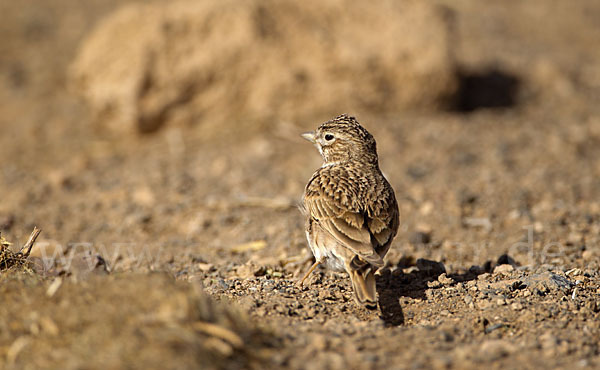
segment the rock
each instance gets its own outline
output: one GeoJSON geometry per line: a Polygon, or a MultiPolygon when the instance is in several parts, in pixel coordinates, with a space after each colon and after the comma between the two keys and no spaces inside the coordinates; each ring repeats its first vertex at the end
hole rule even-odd
{"type": "Polygon", "coordinates": [[[479,281],[482,281],[489,280],[489,279],[491,275],[488,273],[484,273],[482,274],[481,274],[477,277],[479,281]]]}
{"type": "Polygon", "coordinates": [[[436,281],[431,281],[427,282],[427,286],[430,288],[439,288],[443,285],[439,281],[435,280],[436,281]]]}
{"type": "Polygon", "coordinates": [[[502,323],[499,323],[495,324],[485,327],[484,332],[485,334],[489,334],[494,331],[506,327],[506,325],[502,323]]]}
{"type": "Polygon", "coordinates": [[[482,300],[478,302],[478,306],[480,310],[485,310],[492,307],[492,301],[482,300]]]}
{"type": "Polygon", "coordinates": [[[416,1],[392,2],[384,0],[357,3],[349,0],[305,1],[300,5],[292,0],[202,1],[184,1],[126,5],[100,22],[84,40],[70,70],[71,86],[88,101],[95,123],[115,132],[152,132],[166,123],[190,123],[199,119],[221,132],[220,124],[239,121],[243,122],[299,119],[318,116],[324,118],[346,111],[358,114],[372,112],[402,112],[407,108],[444,106],[457,89],[456,61],[453,55],[453,29],[446,8],[426,2],[416,1]]]}
{"type": "Polygon", "coordinates": [[[514,259],[507,254],[504,254],[500,256],[497,261],[497,265],[505,265],[507,264],[512,266],[513,267],[517,267],[518,265],[514,259]]]}
{"type": "Polygon", "coordinates": [[[508,264],[503,264],[495,267],[493,271],[494,274],[501,274],[505,275],[510,274],[510,272],[514,271],[514,267],[508,264]]]}
{"type": "Polygon", "coordinates": [[[514,311],[519,311],[523,309],[523,305],[519,302],[515,302],[511,304],[511,309],[516,310],[514,311]]]}
{"type": "Polygon", "coordinates": [[[575,283],[564,277],[556,274],[552,272],[546,271],[546,272],[534,274],[523,279],[523,284],[531,291],[537,290],[544,291],[549,291],[558,289],[566,292],[575,286],[575,283]]]}
{"type": "Polygon", "coordinates": [[[441,262],[433,261],[419,258],[421,259],[417,259],[416,264],[417,268],[421,271],[427,272],[431,275],[437,276],[442,274],[446,272],[445,265],[441,262]]]}
{"type": "Polygon", "coordinates": [[[207,273],[216,270],[213,264],[210,263],[200,262],[195,265],[201,272],[207,273]]]}
{"type": "Polygon", "coordinates": [[[481,275],[481,274],[485,273],[485,271],[483,267],[476,265],[472,265],[469,269],[469,273],[477,275],[481,275]]]}
{"type": "Polygon", "coordinates": [[[447,277],[446,273],[442,273],[438,278],[438,281],[445,286],[454,284],[455,282],[455,280],[451,278],[447,277]]]}

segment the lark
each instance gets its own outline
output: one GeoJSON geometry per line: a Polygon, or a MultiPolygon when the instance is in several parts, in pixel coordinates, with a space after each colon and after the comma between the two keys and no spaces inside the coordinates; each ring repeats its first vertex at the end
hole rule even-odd
{"type": "Polygon", "coordinates": [[[306,234],[309,246],[316,261],[297,284],[302,286],[307,277],[321,264],[325,264],[328,268],[339,271],[346,271],[350,276],[356,303],[372,310],[377,307],[375,272],[384,265],[383,259],[388,251],[397,232],[399,221],[399,213],[394,191],[379,168],[375,138],[353,118],[345,114],[324,123],[314,131],[301,135],[315,145],[323,158],[323,164],[313,175],[306,186],[302,204],[303,212],[306,216],[306,234]]]}

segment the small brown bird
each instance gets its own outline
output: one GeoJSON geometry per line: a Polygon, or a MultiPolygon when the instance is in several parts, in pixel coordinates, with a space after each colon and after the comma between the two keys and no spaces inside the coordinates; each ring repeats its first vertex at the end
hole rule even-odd
{"type": "Polygon", "coordinates": [[[384,264],[383,259],[390,247],[399,225],[399,213],[394,191],[379,169],[376,143],[372,135],[358,123],[356,119],[344,114],[324,123],[315,131],[302,134],[304,138],[314,143],[323,157],[324,163],[313,175],[306,186],[303,201],[303,211],[307,217],[306,232],[308,243],[316,261],[299,282],[299,287],[318,265],[325,262],[329,268],[341,271],[346,269],[351,279],[355,300],[359,304],[372,309],[377,307],[375,278],[374,273],[384,264]]]}

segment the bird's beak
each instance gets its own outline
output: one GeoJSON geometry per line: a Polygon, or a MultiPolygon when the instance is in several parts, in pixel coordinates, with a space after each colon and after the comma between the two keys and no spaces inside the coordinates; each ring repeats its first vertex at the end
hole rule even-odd
{"type": "Polygon", "coordinates": [[[309,132],[308,132],[301,134],[302,137],[307,140],[314,144],[316,142],[315,137],[315,132],[313,131],[309,132]]]}

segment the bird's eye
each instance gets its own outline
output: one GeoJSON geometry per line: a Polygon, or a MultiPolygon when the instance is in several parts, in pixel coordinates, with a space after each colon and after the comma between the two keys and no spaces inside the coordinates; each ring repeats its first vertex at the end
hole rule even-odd
{"type": "Polygon", "coordinates": [[[328,141],[330,141],[334,139],[334,136],[331,134],[326,134],[325,136],[325,140],[328,141]]]}

